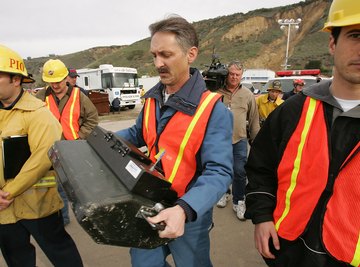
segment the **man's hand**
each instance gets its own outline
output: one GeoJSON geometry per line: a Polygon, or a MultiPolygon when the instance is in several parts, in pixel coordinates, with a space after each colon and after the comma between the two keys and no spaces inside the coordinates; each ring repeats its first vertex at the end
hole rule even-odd
{"type": "Polygon", "coordinates": [[[13,201],[13,199],[9,200],[7,200],[7,198],[9,195],[9,193],[4,191],[0,190],[0,211],[6,209],[13,201]]]}
{"type": "Polygon", "coordinates": [[[275,259],[275,256],[270,252],[269,247],[269,241],[270,237],[272,238],[273,242],[273,244],[276,250],[280,250],[280,245],[277,233],[275,227],[274,223],[271,221],[267,222],[260,223],[255,225],[254,240],[255,238],[255,246],[256,248],[262,256],[266,258],[275,259]]]}
{"type": "Polygon", "coordinates": [[[176,205],[176,206],[162,210],[159,214],[153,217],[148,217],[147,220],[151,223],[165,223],[166,227],[163,231],[159,231],[159,236],[162,238],[176,238],[182,236],[184,233],[185,224],[186,216],[184,210],[178,205],[176,205]]]}

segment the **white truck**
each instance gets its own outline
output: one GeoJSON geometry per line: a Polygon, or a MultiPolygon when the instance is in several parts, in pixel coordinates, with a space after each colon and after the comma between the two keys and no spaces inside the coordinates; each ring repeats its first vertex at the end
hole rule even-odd
{"type": "Polygon", "coordinates": [[[267,83],[268,80],[274,78],[275,76],[275,72],[271,70],[267,69],[246,69],[243,74],[242,77],[242,82],[245,83],[252,83],[255,88],[260,89],[261,89],[264,84],[267,83]]]}
{"type": "Polygon", "coordinates": [[[78,69],[77,72],[79,76],[77,80],[77,85],[87,90],[103,91],[108,93],[109,103],[111,110],[117,111],[121,108],[126,107],[130,109],[134,109],[136,104],[140,104],[140,90],[138,82],[137,70],[135,68],[121,67],[115,67],[110,64],[104,64],[95,69],[78,69]]]}
{"type": "Polygon", "coordinates": [[[147,91],[157,84],[160,80],[160,76],[155,76],[151,77],[147,76],[143,76],[139,78],[139,85],[142,85],[145,90],[145,92],[147,91]]]}

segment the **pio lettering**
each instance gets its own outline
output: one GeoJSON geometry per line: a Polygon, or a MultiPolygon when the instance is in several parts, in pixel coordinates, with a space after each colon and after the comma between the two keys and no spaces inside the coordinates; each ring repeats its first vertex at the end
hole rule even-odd
{"type": "Polygon", "coordinates": [[[16,69],[19,70],[24,71],[25,67],[24,69],[24,64],[18,60],[16,60],[12,58],[10,58],[10,68],[16,69]]]}

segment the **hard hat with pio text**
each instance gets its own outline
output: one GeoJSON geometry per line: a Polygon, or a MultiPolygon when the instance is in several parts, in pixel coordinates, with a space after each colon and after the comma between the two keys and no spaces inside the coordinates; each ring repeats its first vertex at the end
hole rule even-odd
{"type": "Polygon", "coordinates": [[[54,59],[51,59],[44,63],[43,70],[42,78],[45,82],[52,83],[60,82],[63,80],[68,76],[68,70],[64,63],[60,60],[58,59],[52,60],[54,59]]]}
{"type": "Polygon", "coordinates": [[[267,90],[268,91],[272,90],[276,90],[282,92],[281,82],[278,80],[274,80],[269,86],[267,90]]]}
{"type": "Polygon", "coordinates": [[[328,18],[324,26],[323,31],[327,31],[330,32],[333,27],[340,27],[352,25],[360,24],[360,1],[348,0],[333,0],[329,12],[328,18]]]}
{"type": "Polygon", "coordinates": [[[3,45],[0,45],[0,72],[4,72],[14,74],[18,74],[22,76],[23,77],[22,82],[25,83],[30,83],[34,82],[34,81],[28,73],[23,60],[21,56],[16,52],[9,48],[3,45]]]}

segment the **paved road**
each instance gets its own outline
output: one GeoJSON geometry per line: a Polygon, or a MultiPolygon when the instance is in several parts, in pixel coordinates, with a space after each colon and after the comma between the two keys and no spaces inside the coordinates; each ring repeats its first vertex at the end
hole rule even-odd
{"type": "MultiPolygon", "coordinates": [[[[215,267],[264,267],[266,266],[254,247],[253,238],[253,226],[250,221],[243,222],[239,221],[232,210],[230,202],[227,207],[222,209],[214,207],[214,220],[215,226],[211,233],[212,248],[211,253],[212,260],[215,267]]],[[[85,267],[131,267],[130,258],[128,254],[128,248],[96,244],[85,232],[79,225],[71,213],[72,222],[66,228],[73,238],[77,245],[84,262],[85,267]]],[[[112,131],[115,131],[124,127],[128,127],[134,123],[134,119],[141,108],[137,107],[133,110],[127,110],[119,113],[101,117],[100,126],[112,131]]],[[[52,266],[39,248],[37,246],[37,267],[48,267],[52,266]]],[[[6,266],[2,258],[0,258],[0,267],[6,266]]]]}

